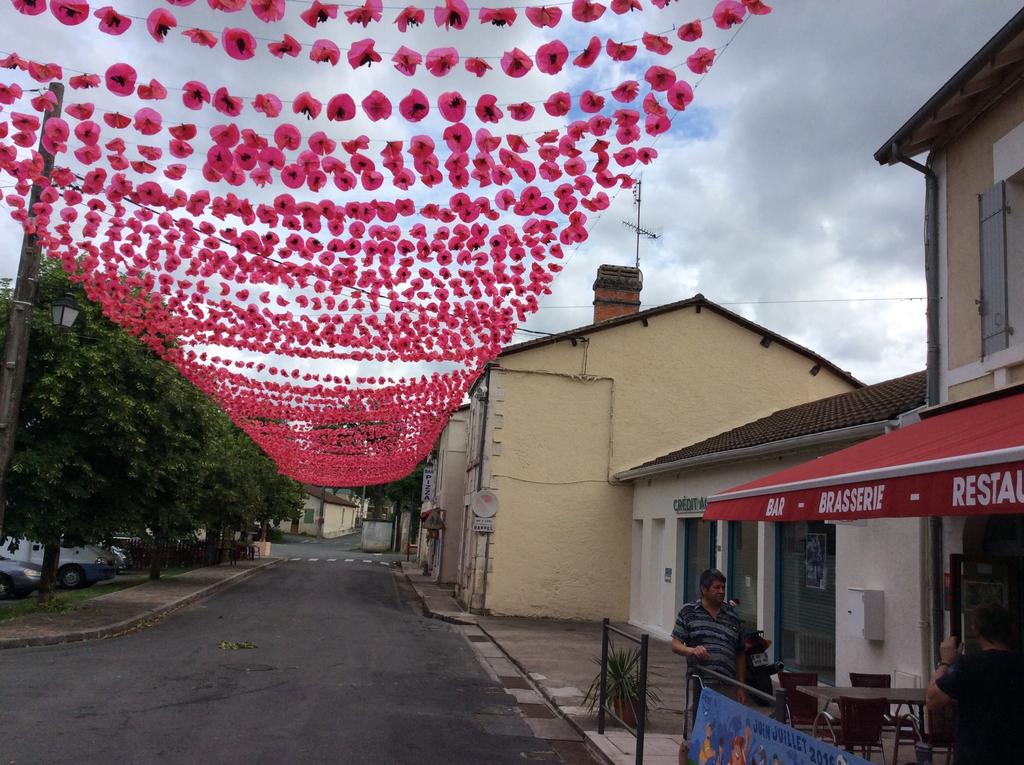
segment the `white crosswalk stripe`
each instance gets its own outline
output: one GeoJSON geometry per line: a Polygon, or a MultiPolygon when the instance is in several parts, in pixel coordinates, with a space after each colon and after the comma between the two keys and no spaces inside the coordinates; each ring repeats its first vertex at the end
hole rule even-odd
{"type": "Polygon", "coordinates": [[[338,560],[335,558],[331,558],[327,559],[327,562],[335,562],[338,560]]]}
{"type": "Polygon", "coordinates": [[[292,561],[299,561],[302,559],[299,557],[294,557],[289,559],[292,561]]]}
{"type": "Polygon", "coordinates": [[[311,562],[315,562],[319,561],[319,558],[309,558],[308,561],[311,562]]]}
{"type": "Polygon", "coordinates": [[[344,562],[354,562],[354,559],[344,559],[344,562]]]}

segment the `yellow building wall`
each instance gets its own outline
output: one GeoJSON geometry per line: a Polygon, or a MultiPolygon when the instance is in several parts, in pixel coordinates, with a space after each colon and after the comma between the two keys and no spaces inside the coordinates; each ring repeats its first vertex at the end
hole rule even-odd
{"type": "Polygon", "coordinates": [[[1024,121],[1024,88],[1018,87],[995,107],[984,114],[946,150],[946,226],[948,282],[946,299],[947,321],[947,369],[954,369],[979,360],[981,356],[981,337],[980,319],[976,302],[980,294],[979,228],[978,195],[994,184],[993,144],[1024,121]]]}
{"type": "Polygon", "coordinates": [[[490,488],[496,491],[500,505],[491,546],[485,606],[491,613],[585,619],[628,619],[632,488],[611,483],[611,475],[673,450],[789,406],[851,390],[852,384],[823,368],[817,375],[809,374],[815,360],[775,343],[763,348],[760,336],[705,308],[699,314],[690,308],[650,317],[646,328],[638,321],[590,334],[588,343],[561,342],[502,357],[490,376],[494,433],[490,449],[490,488]]]}

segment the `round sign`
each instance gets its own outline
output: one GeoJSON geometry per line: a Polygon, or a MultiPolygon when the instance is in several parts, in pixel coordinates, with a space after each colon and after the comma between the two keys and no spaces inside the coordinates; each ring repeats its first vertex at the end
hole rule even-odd
{"type": "Polygon", "coordinates": [[[471,500],[471,508],[475,516],[482,518],[492,518],[496,514],[498,507],[498,498],[491,490],[483,490],[476,493],[471,500]]]}

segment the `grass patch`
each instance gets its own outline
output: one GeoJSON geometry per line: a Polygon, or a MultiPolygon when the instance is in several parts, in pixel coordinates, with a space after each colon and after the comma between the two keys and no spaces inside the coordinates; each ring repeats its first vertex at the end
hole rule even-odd
{"type": "MultiPolygon", "coordinates": [[[[137,572],[127,575],[121,575],[118,580],[107,584],[96,585],[78,590],[56,590],[51,601],[42,605],[38,604],[35,592],[22,600],[0,607],[0,622],[6,621],[35,613],[64,613],[75,610],[84,602],[94,598],[120,591],[146,583],[149,579],[146,572],[137,572]]],[[[175,567],[161,570],[161,578],[174,578],[198,567],[175,567]]]]}

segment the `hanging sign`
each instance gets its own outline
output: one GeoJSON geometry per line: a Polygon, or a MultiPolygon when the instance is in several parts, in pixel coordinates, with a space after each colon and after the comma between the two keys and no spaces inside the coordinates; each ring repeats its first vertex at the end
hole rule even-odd
{"type": "Polygon", "coordinates": [[[434,481],[435,475],[433,466],[428,466],[424,468],[422,476],[421,501],[434,500],[434,481]]]}
{"type": "Polygon", "coordinates": [[[488,533],[494,533],[494,518],[485,518],[475,517],[473,520],[472,530],[475,532],[488,533]]]}

